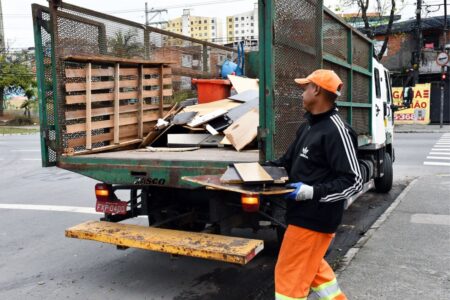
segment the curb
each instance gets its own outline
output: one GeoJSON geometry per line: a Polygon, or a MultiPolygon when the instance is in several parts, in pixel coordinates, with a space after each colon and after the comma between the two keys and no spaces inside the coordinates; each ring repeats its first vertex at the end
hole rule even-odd
{"type": "Polygon", "coordinates": [[[399,134],[406,133],[450,133],[450,131],[440,130],[411,130],[407,131],[395,131],[393,132],[399,134]]]}
{"type": "Polygon", "coordinates": [[[357,242],[354,246],[347,251],[340,261],[340,265],[338,269],[334,271],[337,277],[345,270],[356,255],[359,251],[388,218],[390,215],[404,199],[406,195],[416,183],[418,181],[418,177],[412,181],[408,185],[400,194],[394,201],[386,210],[372,225],[366,232],[357,242]]]}

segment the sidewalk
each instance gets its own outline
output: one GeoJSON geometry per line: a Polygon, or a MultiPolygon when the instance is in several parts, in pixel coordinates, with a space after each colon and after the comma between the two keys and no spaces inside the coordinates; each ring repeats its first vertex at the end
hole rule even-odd
{"type": "Polygon", "coordinates": [[[392,205],[398,205],[387,218],[360,249],[350,263],[339,275],[338,281],[342,289],[350,300],[362,299],[366,300],[415,299],[450,299],[450,171],[445,175],[434,175],[418,178],[392,205]]]}
{"type": "Polygon", "coordinates": [[[441,129],[439,124],[422,125],[416,124],[403,124],[399,125],[395,125],[394,128],[395,133],[443,133],[450,132],[450,125],[443,125],[443,129],[442,127],[441,129]]]}

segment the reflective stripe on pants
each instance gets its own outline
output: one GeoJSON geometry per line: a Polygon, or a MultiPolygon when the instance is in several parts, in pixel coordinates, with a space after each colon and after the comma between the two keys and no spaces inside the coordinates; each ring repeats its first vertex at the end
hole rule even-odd
{"type": "Polygon", "coordinates": [[[345,296],[340,289],[336,279],[334,279],[331,281],[323,284],[317,287],[312,287],[312,292],[310,295],[310,299],[313,300],[326,300],[341,299],[345,299],[345,296]]]}

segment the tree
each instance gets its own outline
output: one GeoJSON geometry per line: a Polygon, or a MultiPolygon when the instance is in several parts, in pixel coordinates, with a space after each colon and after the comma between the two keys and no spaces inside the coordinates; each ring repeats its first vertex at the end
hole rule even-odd
{"type": "Polygon", "coordinates": [[[5,90],[9,88],[20,87],[25,90],[35,85],[35,75],[31,73],[30,67],[26,63],[21,55],[17,55],[6,52],[0,54],[0,116],[3,116],[4,106],[4,96],[5,90]]]}
{"type": "Polygon", "coordinates": [[[114,37],[110,38],[108,42],[110,51],[115,55],[121,57],[129,58],[136,57],[141,57],[144,52],[144,48],[142,43],[138,42],[138,35],[137,31],[131,30],[126,32],[119,31],[115,33],[114,37]]]}
{"type": "MultiPolygon", "coordinates": [[[[361,18],[364,24],[363,33],[367,35],[370,39],[374,39],[374,31],[375,27],[381,25],[384,21],[383,17],[389,10],[389,17],[384,34],[384,38],[382,46],[380,50],[376,55],[377,60],[381,60],[387,48],[388,43],[390,35],[392,31],[392,27],[394,20],[395,14],[398,10],[396,0],[374,0],[375,6],[375,12],[378,14],[379,18],[378,22],[375,22],[375,25],[371,25],[369,21],[368,11],[371,6],[371,0],[342,0],[339,5],[335,10],[339,11],[341,10],[339,6],[345,7],[353,6],[357,6],[359,10],[358,12],[358,16],[361,15],[361,18]]],[[[406,0],[399,0],[403,8],[406,0]]]]}

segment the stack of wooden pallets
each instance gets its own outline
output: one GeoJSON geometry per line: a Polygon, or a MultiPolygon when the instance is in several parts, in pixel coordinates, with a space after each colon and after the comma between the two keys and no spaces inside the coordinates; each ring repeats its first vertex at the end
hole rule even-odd
{"type": "Polygon", "coordinates": [[[168,101],[172,95],[172,86],[171,69],[168,62],[152,62],[143,60],[123,59],[115,57],[93,56],[67,56],[65,60],[64,74],[65,78],[65,107],[64,111],[66,123],[63,133],[65,154],[70,155],[103,151],[131,145],[141,143],[143,138],[153,127],[158,119],[163,117],[172,105],[168,101]]]}

